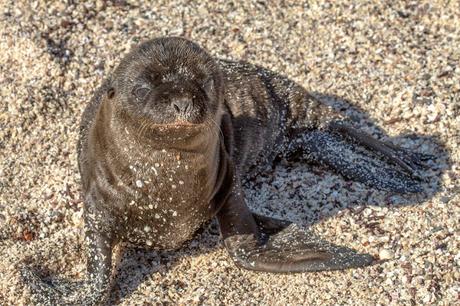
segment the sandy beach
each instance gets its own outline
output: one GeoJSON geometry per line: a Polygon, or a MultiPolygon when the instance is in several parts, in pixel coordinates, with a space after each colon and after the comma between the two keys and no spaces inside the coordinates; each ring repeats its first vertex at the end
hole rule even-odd
{"type": "Polygon", "coordinates": [[[328,241],[371,254],[378,260],[374,265],[354,270],[286,275],[251,272],[237,268],[226,253],[215,222],[211,222],[201,234],[178,250],[165,252],[124,248],[110,299],[114,305],[460,305],[460,1],[376,1],[372,2],[336,1],[332,4],[314,1],[153,1],[148,4],[135,1],[91,1],[66,5],[58,1],[0,1],[0,305],[33,305],[29,288],[21,281],[19,269],[22,265],[36,266],[48,277],[79,279],[85,274],[81,191],[76,152],[81,113],[95,90],[129,50],[140,42],[159,36],[183,36],[198,43],[216,57],[251,62],[286,76],[300,84],[317,98],[347,113],[368,133],[409,150],[435,156],[421,173],[424,178],[422,193],[410,195],[392,194],[349,181],[318,165],[280,163],[273,172],[262,175],[245,186],[247,203],[258,213],[292,221],[313,231],[328,241]]]}

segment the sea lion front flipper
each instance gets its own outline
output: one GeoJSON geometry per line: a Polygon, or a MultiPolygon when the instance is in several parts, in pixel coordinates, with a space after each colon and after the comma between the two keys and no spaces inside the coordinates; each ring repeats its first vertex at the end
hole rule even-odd
{"type": "Polygon", "coordinates": [[[329,167],[349,179],[354,180],[379,189],[400,193],[412,193],[421,192],[423,189],[418,181],[401,171],[399,171],[384,161],[376,158],[365,153],[364,149],[348,141],[341,136],[326,130],[307,130],[303,131],[299,131],[294,140],[288,146],[285,157],[296,156],[300,153],[302,159],[309,161],[316,161],[329,167]]]}
{"type": "Polygon", "coordinates": [[[107,301],[111,286],[112,278],[112,253],[115,242],[114,235],[114,227],[117,223],[109,217],[108,213],[105,214],[106,218],[103,223],[99,215],[104,214],[104,212],[99,210],[98,206],[94,205],[95,201],[92,196],[89,196],[85,207],[85,236],[87,244],[87,276],[84,288],[84,305],[104,305],[107,301]]]}
{"type": "Polygon", "coordinates": [[[87,201],[85,209],[86,218],[85,219],[85,236],[87,244],[87,279],[79,281],[71,281],[60,278],[53,278],[53,280],[46,280],[38,273],[32,269],[25,267],[21,268],[20,273],[25,284],[30,288],[34,302],[46,305],[81,305],[85,306],[94,305],[105,305],[108,296],[112,274],[112,251],[113,247],[112,230],[104,224],[98,223],[94,219],[89,213],[91,201],[87,201]]]}
{"type": "Polygon", "coordinates": [[[369,254],[360,254],[353,250],[331,244],[320,239],[308,232],[289,222],[267,217],[252,214],[246,204],[243,195],[237,176],[233,175],[233,168],[231,161],[227,161],[227,175],[215,198],[223,202],[214,204],[218,206],[217,217],[226,249],[236,264],[241,267],[252,270],[271,272],[302,272],[328,270],[336,270],[369,265],[374,260],[369,254]]]}
{"type": "Polygon", "coordinates": [[[231,151],[233,140],[232,124],[228,116],[223,116],[221,129],[224,137],[221,142],[221,154],[219,178],[213,200],[220,229],[226,249],[237,266],[253,270],[271,272],[301,272],[344,269],[369,265],[373,259],[369,254],[360,254],[350,249],[333,245],[315,237],[306,231],[301,231],[294,225],[287,221],[280,220],[251,213],[245,202],[238,175],[233,164],[231,151]]]}
{"type": "Polygon", "coordinates": [[[373,260],[372,256],[358,253],[351,249],[334,245],[322,240],[305,230],[300,229],[296,224],[289,225],[274,235],[270,235],[264,232],[260,232],[256,222],[245,203],[240,191],[231,194],[217,215],[225,246],[235,263],[241,267],[252,270],[270,272],[303,272],[329,270],[337,270],[365,266],[371,264],[373,260]]]}
{"type": "Polygon", "coordinates": [[[292,272],[315,271],[338,270],[361,267],[369,265],[373,262],[374,258],[368,254],[359,253],[352,249],[345,247],[335,245],[322,239],[313,233],[294,224],[293,223],[275,235],[269,237],[267,242],[263,246],[253,250],[252,257],[256,257],[258,252],[263,258],[257,265],[264,270],[274,272],[292,272]]]}
{"type": "Polygon", "coordinates": [[[32,294],[32,298],[35,303],[39,303],[45,305],[69,305],[69,303],[65,303],[64,299],[83,286],[84,282],[80,281],[72,282],[66,280],[52,281],[45,281],[40,273],[34,269],[25,266],[20,269],[21,278],[30,290],[32,294]]]}

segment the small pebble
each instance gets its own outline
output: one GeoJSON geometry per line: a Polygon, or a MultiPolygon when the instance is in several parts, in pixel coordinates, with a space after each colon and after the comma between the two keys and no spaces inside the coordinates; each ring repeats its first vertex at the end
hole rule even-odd
{"type": "Polygon", "coordinates": [[[392,259],[394,257],[394,253],[390,250],[386,249],[381,249],[379,253],[379,257],[381,260],[385,260],[392,259]]]}

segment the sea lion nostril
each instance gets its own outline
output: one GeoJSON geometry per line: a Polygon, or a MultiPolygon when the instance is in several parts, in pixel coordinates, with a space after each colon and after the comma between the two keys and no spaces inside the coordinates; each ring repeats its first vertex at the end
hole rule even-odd
{"type": "Polygon", "coordinates": [[[186,114],[189,110],[191,107],[191,101],[188,99],[180,99],[172,102],[172,104],[176,112],[179,113],[186,114]]]}
{"type": "Polygon", "coordinates": [[[180,107],[178,105],[174,104],[173,105],[177,113],[178,112],[179,114],[180,110],[180,107]]]}

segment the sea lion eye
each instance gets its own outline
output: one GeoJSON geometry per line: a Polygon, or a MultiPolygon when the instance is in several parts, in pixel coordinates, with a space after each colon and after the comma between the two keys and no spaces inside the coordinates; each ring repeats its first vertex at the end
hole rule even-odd
{"type": "Polygon", "coordinates": [[[144,100],[147,97],[151,90],[151,88],[146,85],[142,85],[135,87],[133,90],[133,94],[136,98],[140,100],[144,100]]]}

